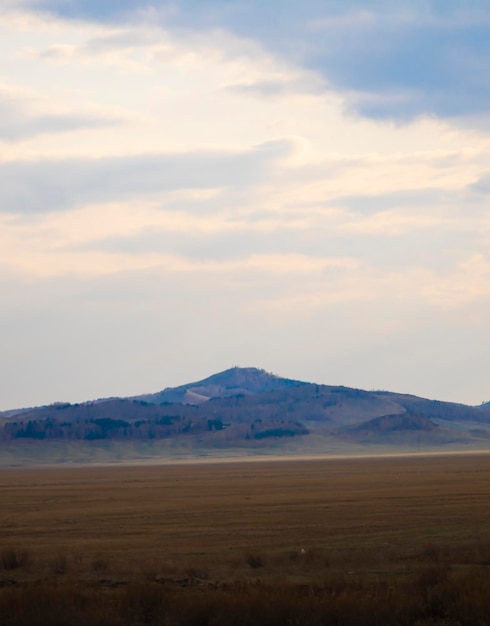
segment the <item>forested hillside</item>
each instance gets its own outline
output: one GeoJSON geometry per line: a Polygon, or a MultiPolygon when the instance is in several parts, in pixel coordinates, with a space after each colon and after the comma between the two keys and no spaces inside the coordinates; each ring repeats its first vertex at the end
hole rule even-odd
{"type": "Polygon", "coordinates": [[[306,442],[312,438],[365,445],[376,444],[415,446],[425,445],[438,446],[456,443],[486,445],[490,438],[490,408],[485,405],[473,407],[383,391],[367,391],[340,386],[330,386],[285,379],[254,368],[232,368],[201,381],[138,398],[114,398],[78,404],[60,403],[33,409],[9,412],[3,416],[0,429],[0,442],[38,441],[146,441],[179,438],[190,438],[202,445],[232,446],[278,439],[300,437],[306,442]],[[163,397],[181,398],[182,402],[156,401],[163,397]]]}

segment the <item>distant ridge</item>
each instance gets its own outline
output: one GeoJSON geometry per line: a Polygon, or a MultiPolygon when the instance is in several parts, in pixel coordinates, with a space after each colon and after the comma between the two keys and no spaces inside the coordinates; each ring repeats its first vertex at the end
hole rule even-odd
{"type": "Polygon", "coordinates": [[[301,381],[279,377],[262,369],[251,367],[233,367],[196,382],[189,383],[173,388],[168,388],[156,393],[140,395],[133,398],[154,404],[173,403],[199,405],[213,398],[223,398],[240,395],[252,395],[287,389],[309,384],[301,381]]]}
{"type": "Polygon", "coordinates": [[[18,414],[24,413],[30,410],[33,410],[40,407],[22,407],[24,408],[20,408],[8,410],[0,412],[0,418],[9,418],[14,416],[18,414]]]}
{"type": "Polygon", "coordinates": [[[0,417],[0,463],[22,463],[21,459],[71,462],[75,459],[91,459],[102,453],[102,459],[159,458],[183,455],[194,458],[211,454],[290,454],[369,453],[373,450],[488,450],[490,446],[490,405],[486,403],[477,407],[385,391],[369,391],[341,386],[332,386],[287,379],[254,367],[233,367],[198,381],[136,397],[108,398],[74,404],[59,402],[48,406],[4,412],[0,417]]]}

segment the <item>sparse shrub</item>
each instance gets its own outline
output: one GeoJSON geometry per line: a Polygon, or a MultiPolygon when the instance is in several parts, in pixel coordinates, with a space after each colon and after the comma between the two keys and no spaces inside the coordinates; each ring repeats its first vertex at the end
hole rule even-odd
{"type": "Polygon", "coordinates": [[[121,611],[122,622],[131,626],[142,625],[154,626],[164,623],[164,616],[166,612],[166,604],[163,590],[159,585],[152,583],[142,583],[131,585],[122,590],[121,611]]]}
{"type": "Polygon", "coordinates": [[[109,567],[109,560],[106,558],[100,556],[95,558],[94,559],[91,564],[91,568],[94,572],[99,573],[104,573],[108,571],[109,567]]]}
{"type": "Polygon", "coordinates": [[[475,548],[476,556],[476,562],[477,562],[483,565],[490,565],[490,538],[483,538],[478,535],[475,548]]]}
{"type": "Polygon", "coordinates": [[[64,554],[58,554],[51,559],[50,564],[50,568],[53,574],[58,575],[63,575],[67,572],[68,568],[68,557],[64,554]]]}
{"type": "Polygon", "coordinates": [[[74,552],[71,556],[71,563],[80,569],[82,566],[84,562],[84,558],[81,552],[76,551],[78,552],[74,552]]]}
{"type": "Polygon", "coordinates": [[[306,569],[310,570],[313,568],[318,569],[327,568],[331,566],[330,558],[327,557],[324,551],[313,548],[300,548],[302,549],[290,551],[287,555],[287,559],[301,569],[306,569]]]}
{"type": "Polygon", "coordinates": [[[299,560],[300,556],[300,551],[296,550],[292,550],[288,555],[289,560],[293,562],[297,562],[299,560]]]}
{"type": "Polygon", "coordinates": [[[249,553],[245,555],[245,561],[252,569],[256,569],[261,568],[265,566],[265,559],[262,555],[251,553],[249,553]]]}
{"type": "Polygon", "coordinates": [[[421,556],[422,556],[423,560],[433,563],[440,563],[443,557],[441,547],[435,544],[428,544],[423,548],[421,556]]]}
{"type": "Polygon", "coordinates": [[[191,567],[187,569],[186,573],[188,577],[192,578],[196,578],[204,580],[209,578],[209,572],[207,568],[199,567],[191,567]]]}
{"type": "Polygon", "coordinates": [[[29,560],[29,553],[26,549],[21,550],[14,547],[7,547],[2,550],[1,555],[1,561],[2,565],[5,570],[13,570],[24,567],[28,564],[29,560]]]}

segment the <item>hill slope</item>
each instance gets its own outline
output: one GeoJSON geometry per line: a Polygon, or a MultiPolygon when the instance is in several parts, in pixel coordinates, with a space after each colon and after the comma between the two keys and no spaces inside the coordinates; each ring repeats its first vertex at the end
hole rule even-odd
{"type": "Polygon", "coordinates": [[[272,391],[286,389],[307,384],[299,381],[279,377],[264,370],[251,367],[245,368],[234,367],[199,381],[172,388],[167,388],[159,392],[135,397],[135,399],[143,400],[155,404],[166,403],[200,404],[212,398],[266,393],[272,391]]]}
{"type": "Polygon", "coordinates": [[[207,450],[263,450],[279,454],[287,450],[301,453],[333,451],[342,452],[369,450],[381,445],[388,449],[443,449],[448,446],[486,448],[490,441],[490,410],[483,406],[475,407],[426,399],[410,395],[315,384],[278,377],[256,368],[233,368],[199,381],[134,398],[113,398],[78,404],[58,404],[26,410],[9,412],[0,425],[0,463],[2,446],[48,446],[50,440],[71,450],[74,445],[118,442],[119,456],[124,457],[125,451],[144,442],[169,442],[152,455],[173,454],[172,450],[185,449],[188,455],[203,454],[207,450]]]}

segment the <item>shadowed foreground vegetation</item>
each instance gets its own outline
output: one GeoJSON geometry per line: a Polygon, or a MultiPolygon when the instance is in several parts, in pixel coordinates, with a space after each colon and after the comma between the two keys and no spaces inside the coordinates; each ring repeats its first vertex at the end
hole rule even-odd
{"type": "MultiPolygon", "coordinates": [[[[361,573],[346,574],[317,572],[308,583],[262,581],[258,574],[256,580],[239,580],[226,583],[201,578],[196,571],[192,576],[176,577],[141,576],[140,580],[118,580],[99,578],[101,572],[93,565],[93,581],[75,582],[72,575],[65,581],[45,580],[21,584],[5,578],[0,596],[0,623],[12,626],[80,626],[88,624],[96,626],[180,625],[189,626],[205,624],[228,625],[346,625],[473,625],[490,623],[490,579],[487,566],[473,565],[466,567],[450,565],[446,562],[419,564],[405,577],[382,575],[371,576],[361,573]]],[[[52,571],[60,576],[65,574],[65,562],[62,558],[62,567],[58,569],[54,563],[52,571]]]]}
{"type": "Polygon", "coordinates": [[[409,625],[462,624],[470,626],[490,623],[490,610],[488,596],[488,577],[475,572],[449,580],[431,574],[432,583],[429,588],[424,575],[410,585],[396,585],[394,589],[386,585],[338,579],[318,585],[298,586],[263,584],[234,584],[217,589],[176,591],[148,581],[111,589],[65,584],[57,587],[42,585],[4,590],[0,596],[0,609],[3,623],[12,626],[80,626],[88,624],[95,626],[136,626],[142,624],[191,626],[204,624],[253,626],[262,624],[273,625],[385,625],[392,624],[409,625]]]}
{"type": "Polygon", "coordinates": [[[0,471],[0,625],[18,626],[261,625],[317,626],[324,625],[490,625],[490,455],[309,461],[234,463],[167,466],[18,470],[0,471]]]}

